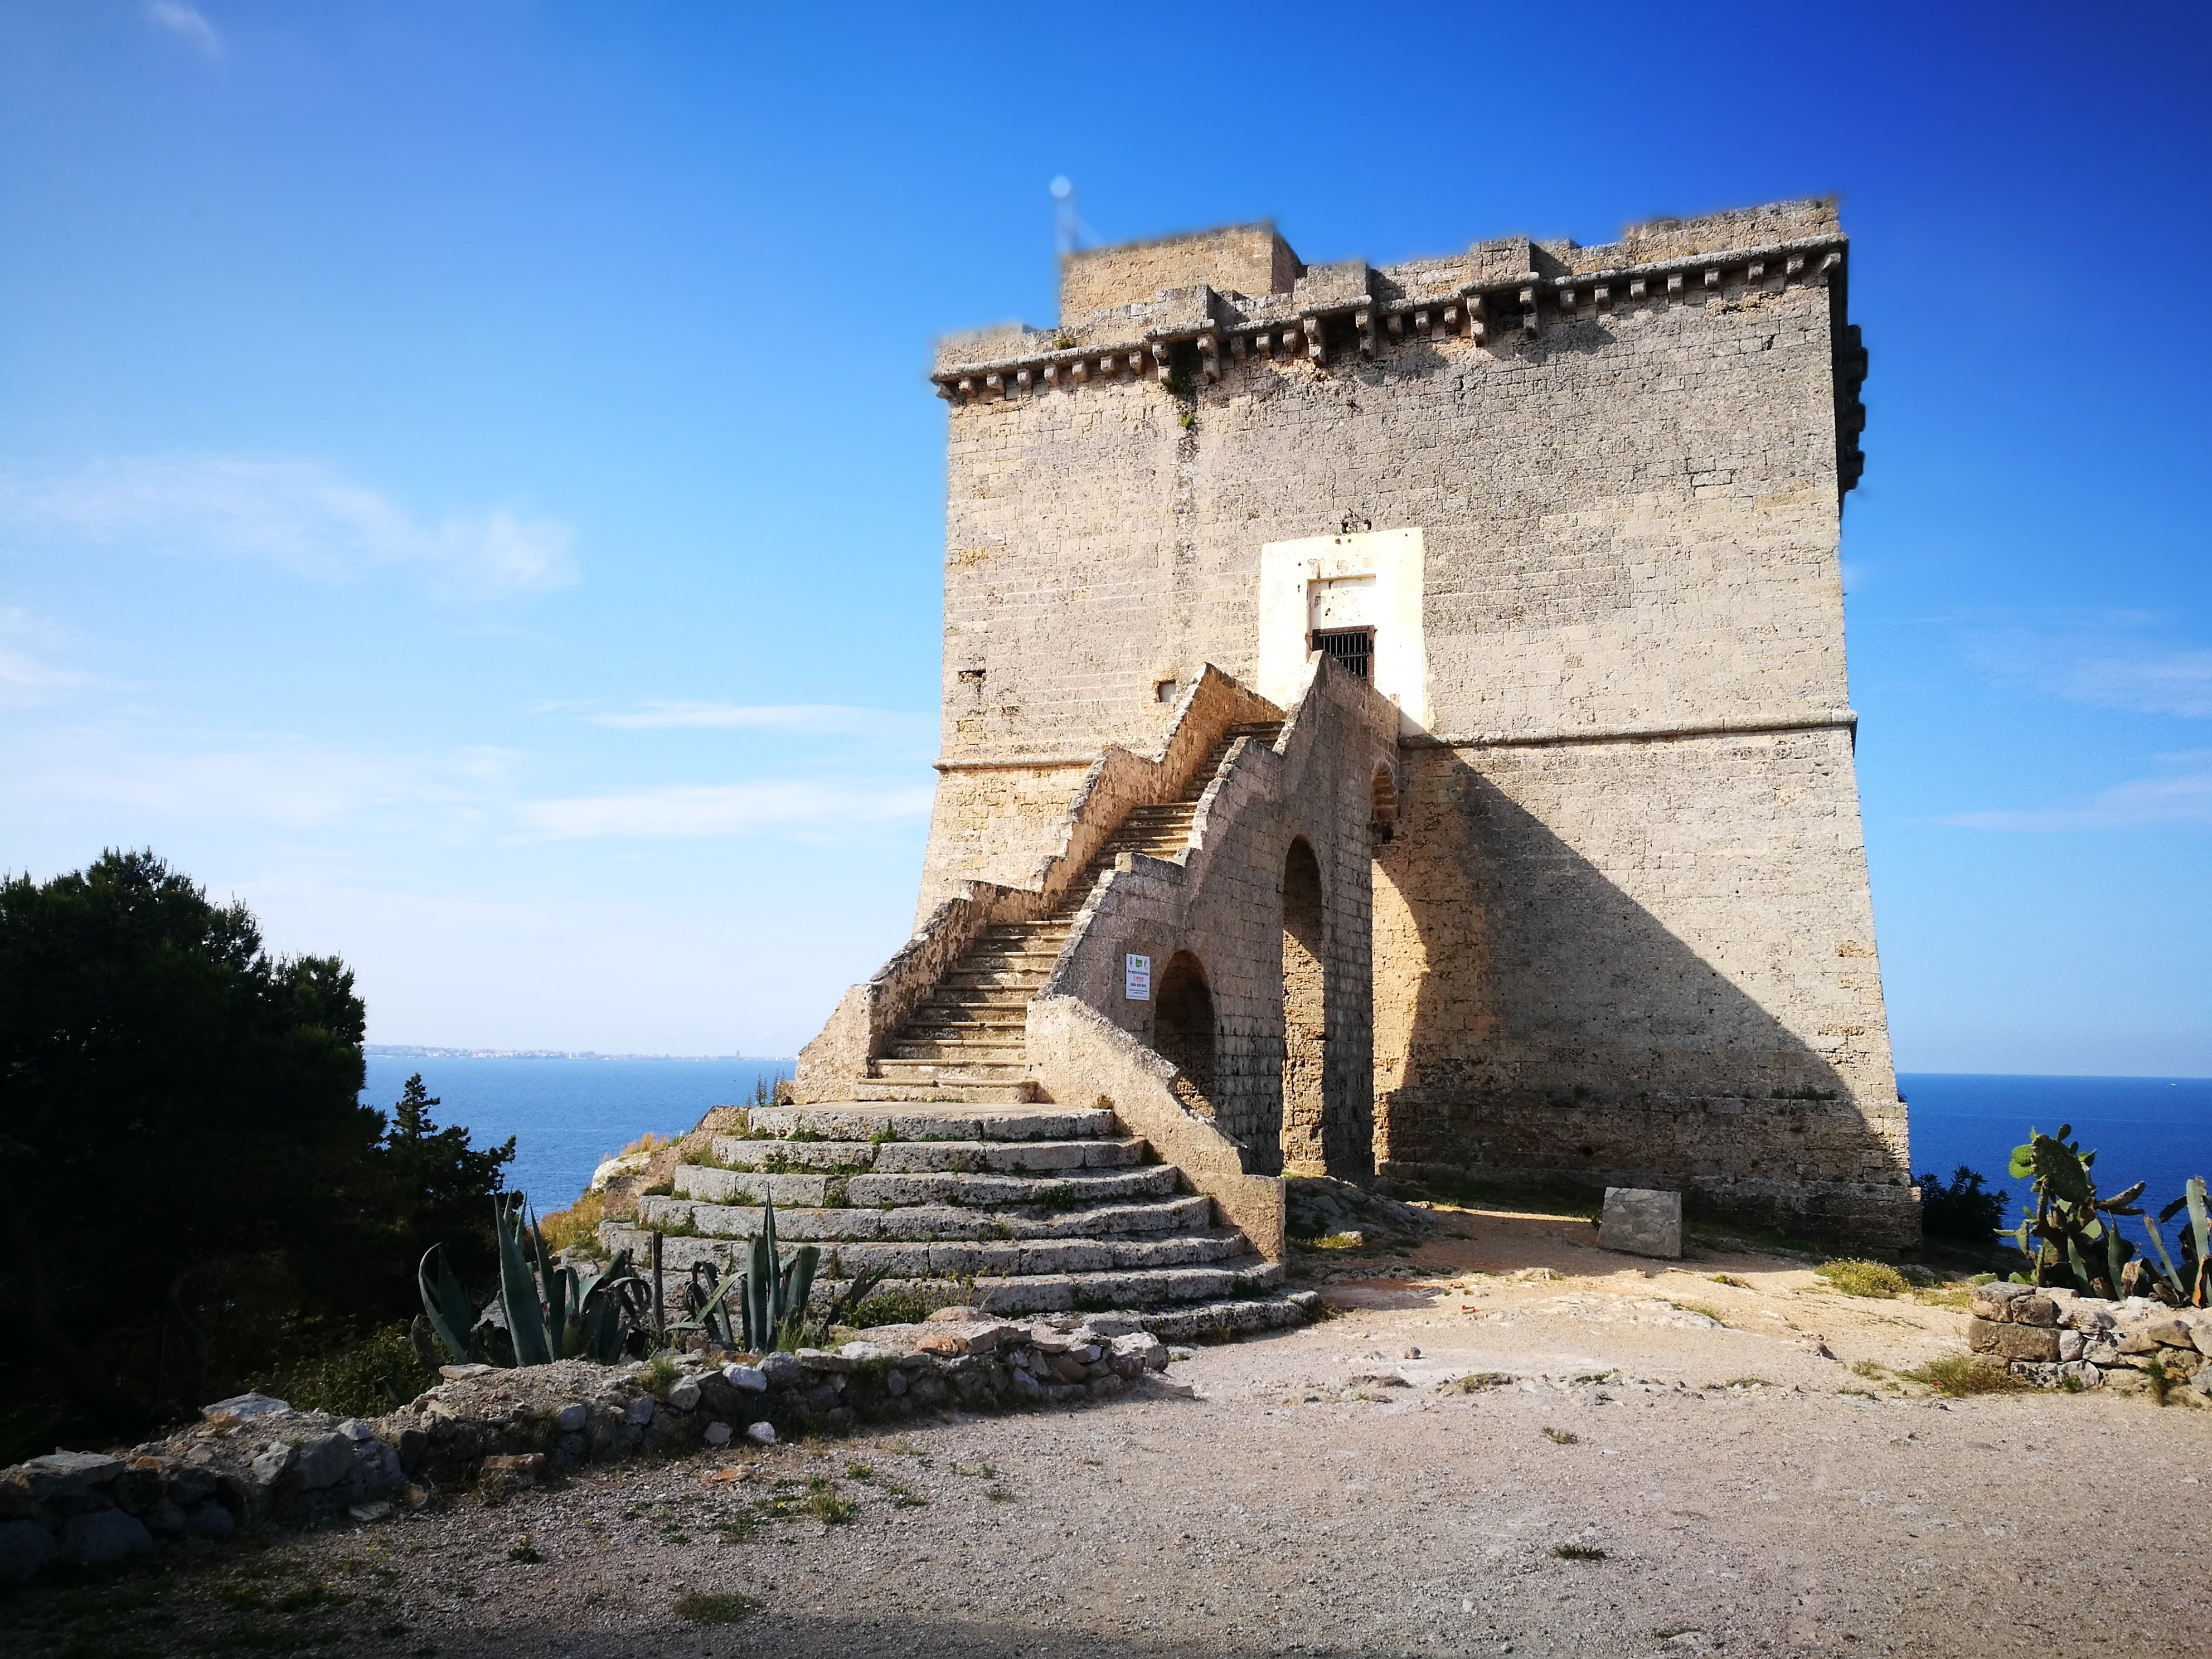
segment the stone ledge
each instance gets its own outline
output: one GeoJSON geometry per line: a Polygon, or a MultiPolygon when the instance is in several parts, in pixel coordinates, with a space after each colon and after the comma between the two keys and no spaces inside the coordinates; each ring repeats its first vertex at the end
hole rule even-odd
{"type": "Polygon", "coordinates": [[[24,1579],[56,1563],[102,1567],[189,1539],[222,1540],[249,1522],[289,1528],[372,1522],[426,1505],[438,1492],[473,1483],[486,1502],[589,1462],[668,1455],[810,1432],[843,1434],[865,1423],[898,1421],[939,1408],[987,1412],[1092,1403],[1137,1389],[1166,1392],[1167,1340],[1213,1340],[1304,1322],[1319,1299],[1309,1292],[1276,1299],[1016,1321],[951,1308],[920,1324],[879,1328],[838,1349],[750,1357],[687,1353],[657,1393],[650,1366],[565,1360],[534,1368],[447,1367],[447,1380],[376,1420],[343,1419],[257,1395],[216,1403],[195,1426],[118,1455],[59,1452],[0,1471],[0,1583],[24,1579]]]}

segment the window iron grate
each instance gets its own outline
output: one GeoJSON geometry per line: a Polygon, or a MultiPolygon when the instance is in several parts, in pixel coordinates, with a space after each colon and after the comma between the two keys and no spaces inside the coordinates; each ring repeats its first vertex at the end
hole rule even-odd
{"type": "Polygon", "coordinates": [[[1326,653],[1345,671],[1363,680],[1371,680],[1374,630],[1370,628],[1316,630],[1310,635],[1310,648],[1326,653]]]}

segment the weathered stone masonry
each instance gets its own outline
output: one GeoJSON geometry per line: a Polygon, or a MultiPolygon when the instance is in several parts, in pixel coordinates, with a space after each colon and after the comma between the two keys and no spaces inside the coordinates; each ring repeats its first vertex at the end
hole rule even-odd
{"type": "MultiPolygon", "coordinates": [[[[1510,239],[1401,266],[1305,265],[1265,226],[1082,253],[1067,262],[1056,327],[994,329],[943,342],[933,379],[950,405],[942,758],[920,915],[977,879],[1020,886],[1060,848],[1070,796],[1106,744],[1158,751],[1184,689],[1209,665],[1286,705],[1280,664],[1304,658],[1307,627],[1371,622],[1376,682],[1401,714],[1370,868],[1347,879],[1334,833],[1319,852],[1330,933],[1371,927],[1371,1000],[1332,987],[1329,1044],[1372,1077],[1372,1153],[1381,1168],[1681,1188],[1707,1206],[1897,1245],[1917,1236],[1880,987],[1856,802],[1836,553],[1841,495],[1856,481],[1864,356],[1845,314],[1846,245],[1829,203],[1802,202],[1639,228],[1600,249],[1510,239]]],[[[1285,1017],[1237,985],[1221,1001],[1257,1012],[1224,1036],[1243,1055],[1283,1054],[1285,1017]]],[[[1252,924],[1279,939],[1286,832],[1272,842],[1255,821],[1242,856],[1273,870],[1252,924]]],[[[1216,947],[1196,917],[1177,948],[1251,961],[1253,939],[1216,947]]],[[[1280,1159],[1238,1121],[1253,1170],[1280,1159]]],[[[1366,951],[1330,950],[1340,981],[1366,951]]]]}

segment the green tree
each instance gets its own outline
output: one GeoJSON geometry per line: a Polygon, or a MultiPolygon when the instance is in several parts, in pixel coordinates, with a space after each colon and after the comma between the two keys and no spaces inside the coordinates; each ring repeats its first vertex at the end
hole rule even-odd
{"type": "Polygon", "coordinates": [[[397,1311],[419,1306],[414,1271],[422,1256],[433,1244],[445,1244],[453,1269],[468,1284],[493,1276],[497,1256],[488,1196],[500,1189],[516,1151],[512,1135],[500,1146],[476,1150],[463,1126],[438,1127],[431,1113],[442,1102],[428,1095],[420,1073],[409,1078],[385,1127],[372,1179],[375,1198],[365,1207],[364,1222],[382,1236],[376,1253],[380,1271],[374,1293],[378,1304],[397,1311]]]}
{"type": "Polygon", "coordinates": [[[116,1437],[138,1437],[177,1406],[197,1407],[210,1397],[210,1319],[230,1345],[212,1369],[233,1383],[413,1311],[412,1261],[432,1236],[489,1237],[489,1202],[513,1146],[477,1153],[462,1130],[436,1128],[418,1079],[392,1118],[360,1103],[364,1011],[349,972],[336,957],[271,955],[242,903],[221,904],[149,852],[108,852],[85,870],[40,884],[21,876],[0,882],[0,1367],[8,1376],[10,1433],[20,1441],[30,1432],[22,1397],[41,1371],[59,1399],[46,1422],[80,1433],[85,1416],[116,1437]]]}

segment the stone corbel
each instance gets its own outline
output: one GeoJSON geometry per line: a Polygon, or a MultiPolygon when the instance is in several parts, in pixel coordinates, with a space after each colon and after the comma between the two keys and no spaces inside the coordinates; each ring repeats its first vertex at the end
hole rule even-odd
{"type": "Polygon", "coordinates": [[[1221,372],[1218,337],[1211,333],[1199,335],[1197,342],[1202,369],[1206,378],[1211,381],[1220,379],[1221,372]]]}
{"type": "Polygon", "coordinates": [[[1091,373],[1090,365],[1086,359],[1079,359],[1070,367],[1070,377],[1076,384],[1080,385],[1086,382],[1091,373]]]}
{"type": "Polygon", "coordinates": [[[1057,364],[1048,363],[1043,366],[1042,375],[1045,385],[1048,387],[1057,386],[1059,371],[1057,364]]]}
{"type": "Polygon", "coordinates": [[[1519,302],[1522,308],[1522,327],[1524,331],[1533,335],[1538,331],[1540,325],[1537,290],[1534,286],[1522,288],[1518,294],[1519,302]]]}
{"type": "Polygon", "coordinates": [[[1600,313],[1611,310],[1612,291],[1608,285],[1600,284],[1593,287],[1592,298],[1595,310],[1600,313]]]}
{"type": "Polygon", "coordinates": [[[1231,335],[1230,342],[1232,358],[1240,364],[1246,360],[1249,348],[1246,337],[1240,335],[1231,335]]]}
{"type": "Polygon", "coordinates": [[[1033,379],[1032,373],[1029,368],[1024,368],[1017,372],[1016,383],[1018,389],[1025,392],[1030,389],[1033,379]]]}
{"type": "Polygon", "coordinates": [[[1355,312],[1355,325],[1359,335],[1359,348],[1363,356],[1372,357],[1376,353],[1377,343],[1373,325],[1373,312],[1371,307],[1363,307],[1355,312]]]}
{"type": "Polygon", "coordinates": [[[1469,337],[1479,343],[1486,339],[1487,331],[1484,295],[1478,294],[1468,296],[1468,329],[1469,337]]]}
{"type": "Polygon", "coordinates": [[[986,375],[985,380],[986,394],[995,392],[1002,397],[1006,395],[1006,382],[1003,374],[994,372],[986,375]]]}
{"type": "Polygon", "coordinates": [[[1790,255],[1786,259],[1784,265],[1784,283],[1801,276],[1804,268],[1804,260],[1802,255],[1790,255]]]}
{"type": "Polygon", "coordinates": [[[1386,325],[1390,335],[1395,339],[1401,338],[1404,331],[1404,319],[1401,313],[1393,313],[1387,317],[1386,325]]]}
{"type": "Polygon", "coordinates": [[[1717,267],[1707,269],[1704,274],[1703,281],[1705,290],[1709,293],[1717,293],[1720,286],[1722,276],[1722,270],[1717,267]]]}
{"type": "Polygon", "coordinates": [[[1684,289],[1684,275],[1679,271],[1667,275],[1665,290],[1668,300],[1671,302],[1680,300],[1684,289]]]}
{"type": "Polygon", "coordinates": [[[1300,325],[1306,344],[1306,353],[1310,360],[1319,365],[1325,361],[1323,337],[1320,319],[1316,316],[1310,316],[1301,319],[1300,325]]]}
{"type": "Polygon", "coordinates": [[[1164,386],[1171,380],[1170,349],[1166,342],[1154,341],[1150,348],[1154,362],[1156,377],[1158,383],[1164,386]]]}
{"type": "Polygon", "coordinates": [[[1648,284],[1646,279],[1636,276],[1630,281],[1629,297],[1632,303],[1640,303],[1646,300],[1648,294],[1648,284]]]}

